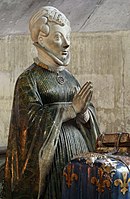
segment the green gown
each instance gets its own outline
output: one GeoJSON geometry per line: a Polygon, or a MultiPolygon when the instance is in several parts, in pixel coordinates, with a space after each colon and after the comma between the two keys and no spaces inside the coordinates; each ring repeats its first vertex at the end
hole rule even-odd
{"type": "Polygon", "coordinates": [[[72,74],[65,69],[57,73],[46,69],[37,65],[35,63],[20,75],[16,83],[12,111],[6,158],[5,171],[5,176],[3,188],[3,198],[10,199],[37,199],[39,194],[39,199],[61,199],[62,185],[62,174],[64,166],[77,154],[90,151],[94,151],[95,142],[97,137],[100,133],[97,123],[93,105],[91,103],[88,108],[90,116],[89,121],[86,123],[78,121],[78,116],[65,122],[62,120],[62,116],[71,104],[73,98],[80,88],[78,81],[72,76],[72,74]]]}

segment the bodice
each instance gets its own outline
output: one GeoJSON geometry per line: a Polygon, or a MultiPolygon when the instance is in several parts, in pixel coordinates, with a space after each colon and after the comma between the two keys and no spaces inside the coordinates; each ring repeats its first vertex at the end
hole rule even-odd
{"type": "Polygon", "coordinates": [[[33,75],[34,75],[38,91],[39,94],[42,100],[43,104],[46,104],[58,102],[71,102],[75,94],[76,93],[77,93],[80,88],[80,86],[77,80],[66,70],[60,71],[58,75],[56,72],[52,72],[39,66],[34,65],[33,70],[33,75]],[[64,82],[65,83],[59,83],[57,78],[60,77],[61,77],[64,82]]]}

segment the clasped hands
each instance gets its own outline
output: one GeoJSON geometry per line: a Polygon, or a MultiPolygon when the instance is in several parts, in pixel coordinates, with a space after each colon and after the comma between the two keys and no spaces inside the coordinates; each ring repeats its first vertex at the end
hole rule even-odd
{"type": "Polygon", "coordinates": [[[77,114],[80,113],[85,113],[85,112],[87,109],[88,105],[91,100],[93,92],[93,87],[91,82],[89,81],[90,82],[86,82],[80,90],[74,97],[72,103],[72,105],[74,109],[77,114]]]}

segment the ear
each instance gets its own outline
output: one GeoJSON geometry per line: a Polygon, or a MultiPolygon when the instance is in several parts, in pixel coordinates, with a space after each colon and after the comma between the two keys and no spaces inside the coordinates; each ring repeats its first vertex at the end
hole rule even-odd
{"type": "Polygon", "coordinates": [[[38,37],[38,42],[40,45],[43,44],[44,37],[46,36],[44,32],[40,31],[38,37]]]}

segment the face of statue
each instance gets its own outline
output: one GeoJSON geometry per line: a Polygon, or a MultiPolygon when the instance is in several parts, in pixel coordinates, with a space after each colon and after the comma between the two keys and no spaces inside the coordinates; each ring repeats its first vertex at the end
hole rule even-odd
{"type": "Polygon", "coordinates": [[[69,53],[70,45],[70,26],[66,25],[62,26],[51,22],[50,24],[49,22],[50,30],[48,37],[47,35],[46,37],[39,33],[40,36],[38,38],[38,43],[48,51],[55,56],[64,63],[68,63],[70,58],[70,51],[69,53]]]}

